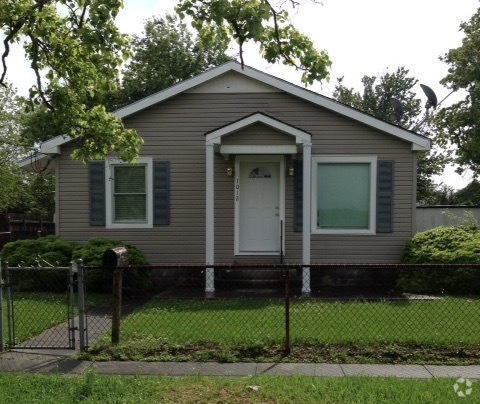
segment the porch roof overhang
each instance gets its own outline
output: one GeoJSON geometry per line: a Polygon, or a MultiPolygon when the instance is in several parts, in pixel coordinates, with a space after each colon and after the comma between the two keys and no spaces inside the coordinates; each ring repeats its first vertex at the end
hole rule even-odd
{"type": "Polygon", "coordinates": [[[227,159],[230,154],[295,154],[303,151],[303,145],[311,145],[311,134],[263,113],[257,112],[209,132],[205,134],[206,141],[206,145],[214,145],[216,150],[220,152],[227,159]],[[260,123],[265,125],[295,138],[295,145],[222,145],[222,138],[250,126],[260,123]]]}

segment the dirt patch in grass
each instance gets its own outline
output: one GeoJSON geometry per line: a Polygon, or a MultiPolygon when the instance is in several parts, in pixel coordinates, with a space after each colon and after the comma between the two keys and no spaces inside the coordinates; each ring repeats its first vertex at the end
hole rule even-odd
{"type": "Polygon", "coordinates": [[[170,403],[226,403],[238,404],[249,403],[273,403],[277,401],[268,400],[264,397],[256,397],[256,391],[246,388],[242,385],[234,385],[219,387],[204,381],[201,383],[197,383],[178,387],[162,396],[162,401],[170,403]]]}
{"type": "Polygon", "coordinates": [[[407,364],[434,364],[465,365],[480,364],[480,346],[458,347],[446,347],[386,344],[372,345],[342,345],[336,344],[314,345],[293,345],[287,354],[283,346],[275,345],[268,346],[260,345],[230,346],[209,343],[177,345],[168,343],[165,339],[135,339],[123,344],[115,345],[101,344],[80,355],[80,359],[101,361],[122,360],[145,361],[205,362],[212,361],[227,363],[244,362],[269,362],[356,363],[407,364]]]}

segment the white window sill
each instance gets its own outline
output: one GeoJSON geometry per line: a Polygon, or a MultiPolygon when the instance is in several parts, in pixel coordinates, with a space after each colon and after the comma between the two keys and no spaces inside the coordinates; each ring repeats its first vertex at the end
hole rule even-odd
{"type": "Polygon", "coordinates": [[[111,224],[107,224],[106,227],[108,229],[138,229],[153,228],[153,224],[145,223],[115,223],[111,224]]]}
{"type": "Polygon", "coordinates": [[[375,235],[376,231],[375,230],[365,229],[357,229],[359,230],[353,229],[314,229],[313,231],[312,229],[312,234],[333,235],[375,235]]]}

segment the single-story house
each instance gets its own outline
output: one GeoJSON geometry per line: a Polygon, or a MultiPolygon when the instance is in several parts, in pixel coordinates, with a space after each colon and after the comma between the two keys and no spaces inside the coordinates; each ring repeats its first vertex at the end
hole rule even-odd
{"type": "MultiPolygon", "coordinates": [[[[229,62],[116,111],[127,127],[136,129],[145,141],[136,164],[128,164],[113,156],[85,165],[69,158],[76,145],[69,138],[60,136],[42,144],[41,151],[20,163],[26,169],[54,170],[56,177],[56,226],[58,235],[68,240],[85,241],[96,235],[116,239],[138,246],[152,263],[206,263],[278,262],[283,255],[286,262],[308,265],[312,263],[398,263],[405,243],[415,232],[416,172],[417,153],[430,150],[429,138],[376,118],[311,91],[237,62],[229,62]]],[[[305,268],[302,291],[309,293],[309,269],[305,268]]],[[[206,281],[206,292],[214,292],[213,276],[206,281]]]]}

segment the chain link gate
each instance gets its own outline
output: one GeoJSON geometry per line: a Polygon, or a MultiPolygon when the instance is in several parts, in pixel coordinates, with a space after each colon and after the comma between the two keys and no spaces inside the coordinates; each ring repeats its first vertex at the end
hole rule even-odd
{"type": "Polygon", "coordinates": [[[0,351],[6,346],[10,349],[76,349],[78,341],[80,349],[85,349],[85,307],[83,289],[83,266],[72,263],[67,267],[52,266],[47,263],[33,267],[9,267],[8,263],[1,268],[0,285],[0,351]]]}

